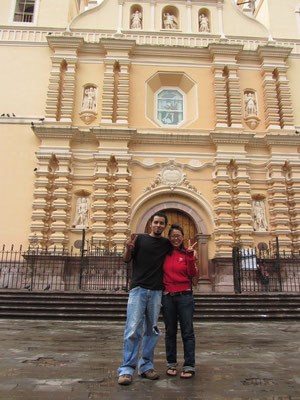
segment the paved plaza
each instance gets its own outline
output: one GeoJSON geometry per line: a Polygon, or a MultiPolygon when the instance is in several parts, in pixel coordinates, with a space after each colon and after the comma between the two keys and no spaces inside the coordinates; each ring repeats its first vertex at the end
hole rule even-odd
{"type": "MultiPolygon", "coordinates": [[[[258,400],[300,400],[300,322],[221,323],[195,323],[196,341],[196,376],[190,380],[183,380],[178,377],[166,377],[165,370],[164,340],[162,336],[156,349],[155,366],[161,376],[158,381],[149,381],[134,375],[133,385],[121,386],[117,384],[117,369],[122,359],[122,340],[124,323],[63,321],[4,320],[0,321],[0,400],[98,400],[102,399],[123,400],[139,399],[181,400],[198,399],[209,400],[238,399],[258,400]]],[[[182,361],[182,347],[179,341],[179,360],[182,361]]],[[[164,335],[163,324],[159,324],[164,335]]]]}

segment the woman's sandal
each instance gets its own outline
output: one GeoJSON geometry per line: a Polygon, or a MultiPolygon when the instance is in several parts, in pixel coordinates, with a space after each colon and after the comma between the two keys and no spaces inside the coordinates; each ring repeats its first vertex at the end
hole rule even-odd
{"type": "Polygon", "coordinates": [[[177,375],[177,371],[176,367],[169,367],[166,372],[167,375],[171,376],[175,376],[177,375]]]}
{"type": "Polygon", "coordinates": [[[180,378],[185,379],[189,379],[193,377],[195,373],[195,371],[191,370],[185,370],[181,372],[180,378]]]}

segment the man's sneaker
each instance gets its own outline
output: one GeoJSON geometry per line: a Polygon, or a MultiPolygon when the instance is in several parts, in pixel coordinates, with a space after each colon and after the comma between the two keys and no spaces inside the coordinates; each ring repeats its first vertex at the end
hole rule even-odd
{"type": "Polygon", "coordinates": [[[141,375],[142,377],[147,379],[154,380],[159,379],[159,374],[153,369],[149,369],[151,370],[148,370],[142,374],[141,375]]]}
{"type": "Polygon", "coordinates": [[[124,375],[119,376],[118,380],[118,384],[123,385],[130,385],[132,382],[132,376],[128,374],[124,374],[124,375]]]}

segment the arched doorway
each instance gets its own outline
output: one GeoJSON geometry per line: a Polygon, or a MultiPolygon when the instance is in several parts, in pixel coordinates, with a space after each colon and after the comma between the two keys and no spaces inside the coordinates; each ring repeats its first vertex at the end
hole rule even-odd
{"type": "MultiPolygon", "coordinates": [[[[185,236],[185,245],[187,245],[187,241],[189,240],[193,241],[197,240],[196,235],[197,237],[197,229],[194,222],[187,213],[177,209],[168,209],[160,210],[166,215],[168,219],[168,223],[166,228],[163,234],[164,237],[167,237],[169,229],[172,224],[178,224],[183,228],[185,236]]],[[[146,234],[150,232],[149,224],[150,218],[146,225],[145,230],[146,234]]]]}
{"type": "Polygon", "coordinates": [[[194,281],[194,285],[197,280],[197,291],[210,292],[211,290],[211,284],[209,276],[208,244],[209,234],[206,224],[197,211],[193,208],[180,201],[166,201],[149,208],[140,219],[136,227],[136,233],[149,232],[149,221],[151,216],[156,212],[162,212],[166,214],[168,218],[168,224],[164,232],[165,238],[168,234],[168,231],[172,223],[178,224],[182,226],[184,230],[186,240],[185,245],[188,239],[198,241],[198,266],[199,276],[194,281]]]}
{"type": "MultiPolygon", "coordinates": [[[[197,232],[197,228],[193,220],[188,213],[178,209],[168,208],[167,209],[158,210],[162,212],[168,217],[168,223],[166,228],[163,234],[164,238],[168,236],[168,232],[172,224],[178,224],[183,228],[185,240],[184,241],[185,246],[189,245],[188,244],[188,240],[191,240],[191,244],[198,240],[198,261],[197,259],[198,275],[193,278],[193,284],[196,288],[199,282],[199,278],[206,279],[208,284],[208,258],[207,243],[208,235],[203,235],[197,232]]],[[[150,217],[145,227],[145,233],[150,233],[150,217]]]]}

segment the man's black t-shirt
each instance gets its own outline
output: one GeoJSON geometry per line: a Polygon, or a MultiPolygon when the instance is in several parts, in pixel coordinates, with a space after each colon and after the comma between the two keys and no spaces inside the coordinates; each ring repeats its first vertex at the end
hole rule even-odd
{"type": "Polygon", "coordinates": [[[130,287],[131,289],[137,286],[147,289],[154,290],[163,290],[163,265],[164,259],[170,248],[170,243],[168,239],[161,237],[157,238],[153,237],[148,234],[139,234],[135,244],[134,250],[132,254],[133,264],[132,282],[130,287]]]}

